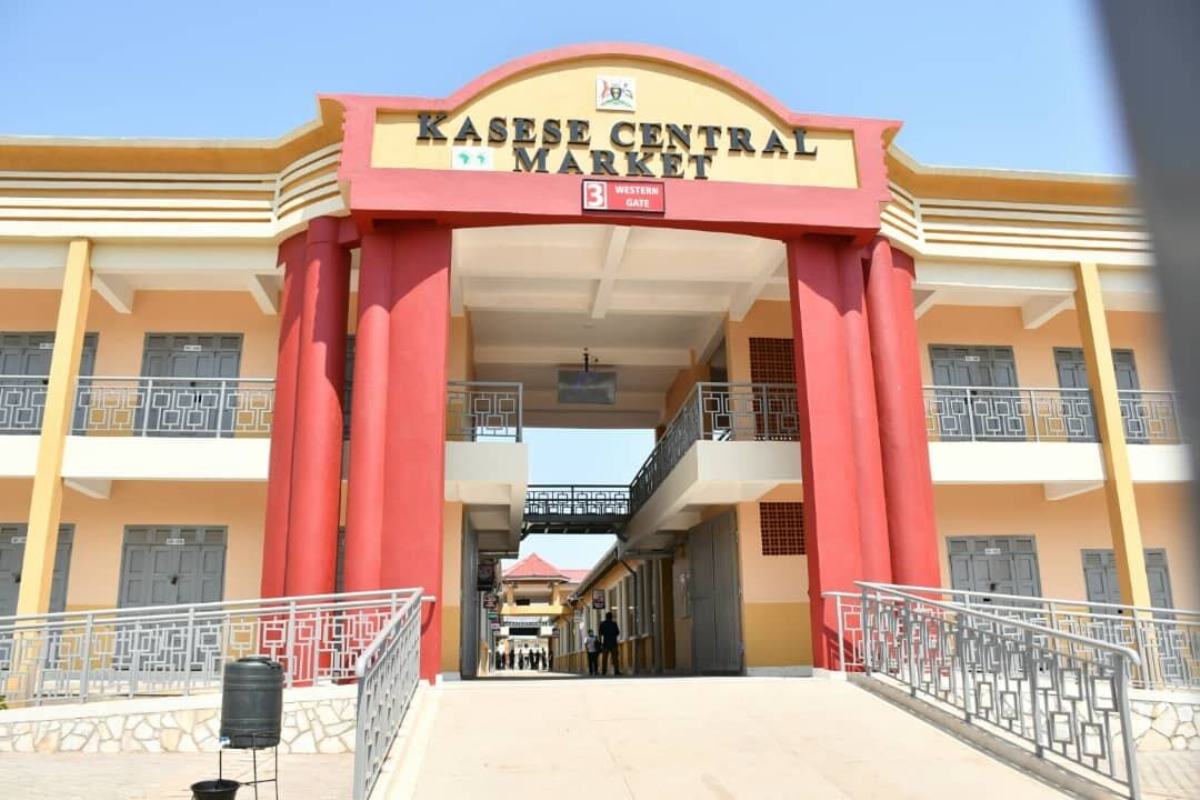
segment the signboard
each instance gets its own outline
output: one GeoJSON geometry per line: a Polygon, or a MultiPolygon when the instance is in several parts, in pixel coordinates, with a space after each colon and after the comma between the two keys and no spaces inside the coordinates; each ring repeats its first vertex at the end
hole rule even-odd
{"type": "Polygon", "coordinates": [[[602,610],[605,608],[605,594],[603,590],[598,589],[593,591],[592,602],[592,608],[602,610]]]}
{"type": "Polygon", "coordinates": [[[477,580],[476,587],[477,591],[489,591],[495,586],[495,574],[496,562],[492,560],[486,560],[479,563],[477,571],[477,580]]]}
{"type": "Polygon", "coordinates": [[[665,185],[661,182],[584,179],[582,183],[582,211],[614,211],[657,214],[665,213],[665,185]]]}
{"type": "Polygon", "coordinates": [[[984,547],[984,555],[993,556],[1002,554],[1002,549],[998,547],[984,547]]]}
{"type": "Polygon", "coordinates": [[[497,632],[501,630],[501,626],[499,622],[492,621],[490,625],[490,629],[497,632]]]}

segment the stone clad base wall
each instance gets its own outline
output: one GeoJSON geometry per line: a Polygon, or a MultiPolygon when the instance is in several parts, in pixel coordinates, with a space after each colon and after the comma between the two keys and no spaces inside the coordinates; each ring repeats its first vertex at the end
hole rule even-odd
{"type": "MultiPolygon", "coordinates": [[[[218,748],[221,697],[218,693],[189,697],[147,698],[0,711],[0,752],[74,752],[97,753],[141,752],[217,752],[218,748]]],[[[357,691],[355,686],[287,690],[284,697],[280,754],[340,754],[354,751],[357,691]]]]}
{"type": "Polygon", "coordinates": [[[1134,690],[1130,693],[1132,717],[1131,721],[1137,749],[1141,751],[1200,750],[1200,693],[1190,692],[1144,691],[1134,690]]]}

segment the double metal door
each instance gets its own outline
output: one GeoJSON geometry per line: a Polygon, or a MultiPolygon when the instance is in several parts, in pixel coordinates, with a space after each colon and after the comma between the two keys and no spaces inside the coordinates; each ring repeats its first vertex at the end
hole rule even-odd
{"type": "MultiPolygon", "coordinates": [[[[0,525],[0,617],[15,615],[22,576],[24,554],[27,536],[27,523],[5,523],[0,525]]],[[[74,529],[72,525],[61,525],[59,532],[52,577],[49,612],[65,611],[67,586],[74,529]]]]}
{"type": "MultiPolygon", "coordinates": [[[[32,435],[40,432],[44,411],[45,397],[55,336],[53,332],[0,332],[0,435],[32,435]]],[[[90,376],[93,371],[98,334],[91,333],[84,336],[79,375],[90,376]]],[[[83,409],[77,405],[72,428],[77,432],[83,428],[83,409]]]]}
{"type": "Polygon", "coordinates": [[[953,537],[946,539],[950,561],[952,589],[960,591],[968,591],[1037,597],[1041,595],[1039,570],[1034,537],[978,537],[953,537]]]}
{"type": "MultiPolygon", "coordinates": [[[[1055,348],[1054,352],[1060,387],[1064,389],[1089,389],[1087,365],[1081,348],[1055,348]]],[[[1136,396],[1126,395],[1120,398],[1124,432],[1128,443],[1144,443],[1148,441],[1141,404],[1136,401],[1136,396]]],[[[1133,350],[1113,350],[1112,355],[1118,392],[1132,392],[1140,389],[1140,385],[1133,350]]],[[[1084,425],[1068,418],[1068,428],[1072,439],[1096,441],[1096,431],[1090,396],[1084,395],[1087,405],[1084,425]]],[[[1065,407],[1068,413],[1073,410],[1069,407],[1065,407]]]]}
{"type": "Polygon", "coordinates": [[[149,436],[232,436],[242,342],[241,334],[153,334],[146,335],[142,365],[143,400],[137,416],[137,429],[149,436]]]}
{"type": "Polygon", "coordinates": [[[699,673],[739,673],[742,668],[742,644],[740,626],[740,592],[738,574],[736,518],[732,511],[700,524],[688,532],[687,551],[691,575],[689,585],[692,619],[693,669],[699,673]]]}
{"type": "Polygon", "coordinates": [[[122,561],[119,606],[123,608],[214,602],[222,600],[226,549],[226,529],[221,527],[131,526],[126,528],[122,561]]]}
{"type": "MultiPolygon", "coordinates": [[[[1088,602],[1122,604],[1114,552],[1108,549],[1086,549],[1082,551],[1084,575],[1088,602]]],[[[1173,603],[1165,549],[1146,549],[1144,555],[1152,606],[1159,608],[1173,608],[1173,603]]]]}
{"type": "Polygon", "coordinates": [[[1016,389],[1018,383],[1012,347],[935,345],[930,347],[930,353],[933,381],[937,388],[936,397],[939,438],[944,441],[977,439],[986,440],[1024,440],[1026,436],[1026,419],[1030,411],[1016,389]],[[1014,391],[1002,390],[1011,387],[1014,391]]]}

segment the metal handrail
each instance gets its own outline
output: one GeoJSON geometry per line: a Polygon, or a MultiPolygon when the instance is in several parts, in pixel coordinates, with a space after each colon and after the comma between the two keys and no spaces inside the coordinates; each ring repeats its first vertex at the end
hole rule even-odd
{"type": "Polygon", "coordinates": [[[1127,791],[1132,798],[1140,797],[1129,690],[1133,668],[1141,663],[1138,654],[1128,647],[966,605],[927,598],[930,589],[858,580],[859,593],[827,592],[822,595],[835,599],[841,669],[845,672],[847,635],[859,634],[857,665],[872,679],[899,685],[915,699],[952,708],[968,723],[984,728],[1107,789],[1127,791]],[[858,622],[857,631],[851,630],[855,614],[858,622]]]}
{"type": "Polygon", "coordinates": [[[405,602],[420,595],[416,589],[389,590],[55,613],[0,617],[0,682],[12,689],[11,697],[22,703],[87,702],[91,699],[216,691],[221,687],[224,663],[242,656],[265,654],[283,664],[285,687],[352,680],[355,659],[405,602]]]}
{"type": "Polygon", "coordinates": [[[447,395],[447,439],[469,441],[494,440],[523,441],[523,384],[519,382],[485,381],[449,381],[447,395]],[[460,394],[463,399],[458,406],[460,394]]]}
{"type": "Polygon", "coordinates": [[[357,683],[355,753],[353,776],[353,797],[357,800],[366,800],[379,778],[389,750],[402,724],[419,684],[420,672],[420,603],[435,601],[418,589],[393,616],[387,624],[361,653],[355,662],[354,675],[357,683]]]}
{"type": "Polygon", "coordinates": [[[981,611],[976,607],[955,603],[928,599],[915,593],[924,590],[920,587],[914,587],[862,581],[856,581],[855,584],[865,590],[870,590],[920,602],[926,605],[957,613],[968,613],[974,617],[997,623],[1007,628],[1015,627],[1026,631],[1065,639],[1124,656],[1134,664],[1141,663],[1140,655],[1130,648],[1067,632],[1060,631],[1041,625],[981,611]]]}

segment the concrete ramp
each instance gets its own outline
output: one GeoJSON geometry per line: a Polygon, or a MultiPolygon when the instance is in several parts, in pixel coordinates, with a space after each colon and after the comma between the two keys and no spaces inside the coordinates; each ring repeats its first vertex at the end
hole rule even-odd
{"type": "Polygon", "coordinates": [[[847,682],[829,679],[680,677],[460,682],[441,685],[425,725],[427,734],[404,750],[386,798],[475,798],[527,800],[531,797],[612,798],[816,798],[827,800],[846,798],[1013,800],[1063,797],[1034,777],[1007,766],[925,722],[847,682]]]}

